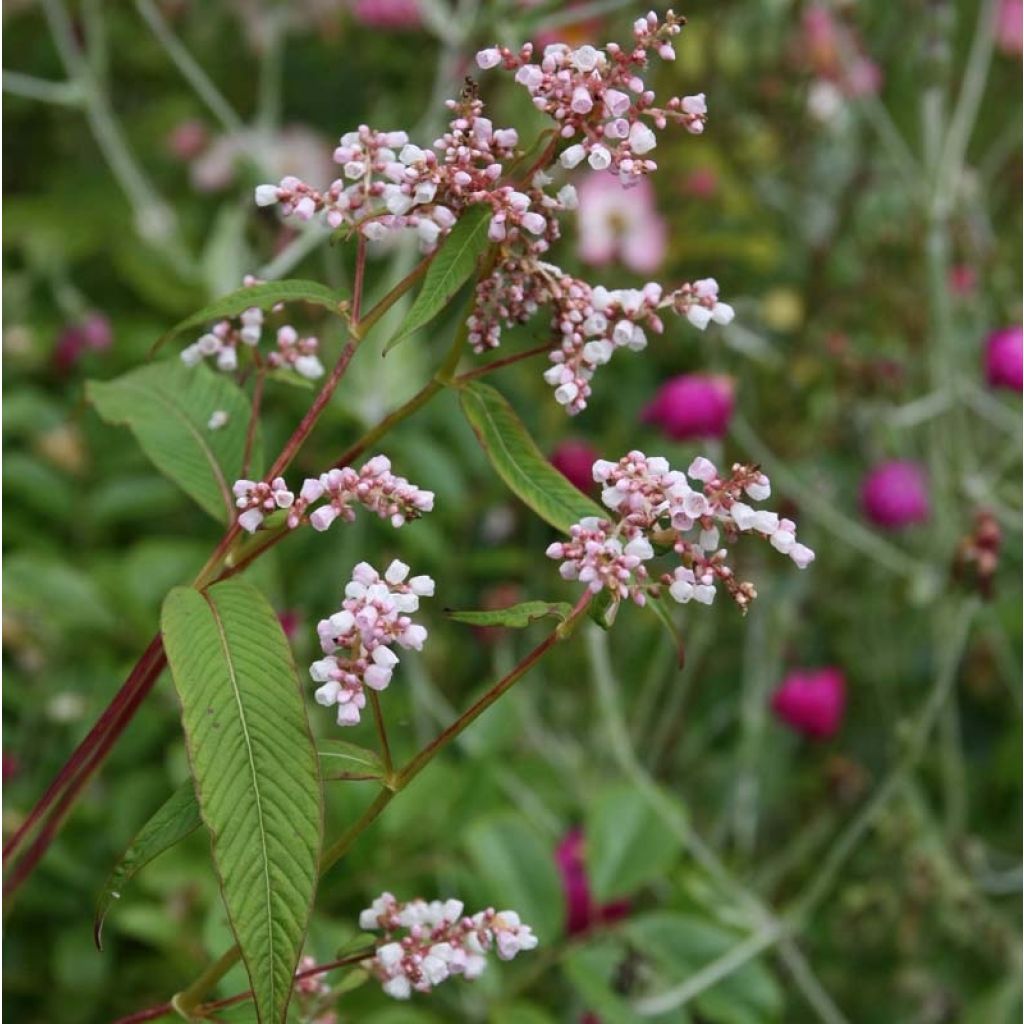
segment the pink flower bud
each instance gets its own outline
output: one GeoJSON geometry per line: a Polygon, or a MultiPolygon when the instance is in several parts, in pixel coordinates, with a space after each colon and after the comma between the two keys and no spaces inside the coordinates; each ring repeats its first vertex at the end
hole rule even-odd
{"type": "Polygon", "coordinates": [[[845,682],[843,674],[838,668],[829,667],[824,669],[807,671],[795,670],[790,672],[772,696],[771,707],[776,716],[796,731],[814,739],[827,739],[834,735],[841,726],[845,708],[845,682]]]}
{"type": "Polygon", "coordinates": [[[599,455],[587,442],[575,440],[567,440],[558,445],[550,458],[551,464],[571,483],[581,491],[588,494],[593,488],[592,468],[599,455]]]}
{"type": "Polygon", "coordinates": [[[879,465],[869,472],[862,484],[861,495],[862,507],[867,518],[876,525],[888,529],[897,529],[927,520],[930,513],[930,504],[925,473],[919,464],[907,461],[891,461],[879,465]]]}
{"type": "Polygon", "coordinates": [[[1002,388],[1022,392],[1022,376],[1024,376],[1022,349],[1022,325],[1014,325],[991,333],[986,341],[985,360],[985,367],[988,384],[994,388],[1002,388]]]}
{"type": "Polygon", "coordinates": [[[113,338],[110,321],[104,314],[94,311],[87,314],[80,322],[66,326],[59,336],[53,350],[53,361],[59,371],[66,372],[72,368],[87,351],[104,351],[110,348],[113,338]]]}
{"type": "Polygon", "coordinates": [[[682,440],[701,437],[722,437],[727,432],[734,405],[734,391],[731,379],[727,377],[696,374],[688,374],[672,378],[664,384],[642,414],[642,421],[658,425],[666,436],[674,440],[682,440]]]}

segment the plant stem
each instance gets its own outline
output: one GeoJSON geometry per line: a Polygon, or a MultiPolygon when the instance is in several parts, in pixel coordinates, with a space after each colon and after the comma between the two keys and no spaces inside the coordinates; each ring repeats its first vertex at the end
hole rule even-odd
{"type": "Polygon", "coordinates": [[[455,377],[453,383],[457,386],[487,375],[497,370],[540,354],[551,351],[554,343],[550,341],[524,351],[489,363],[485,365],[459,375],[455,377]]]}
{"type": "Polygon", "coordinates": [[[386,726],[381,706],[378,691],[370,689],[370,700],[381,749],[381,753],[387,780],[391,779],[393,771],[392,759],[386,726]]]}

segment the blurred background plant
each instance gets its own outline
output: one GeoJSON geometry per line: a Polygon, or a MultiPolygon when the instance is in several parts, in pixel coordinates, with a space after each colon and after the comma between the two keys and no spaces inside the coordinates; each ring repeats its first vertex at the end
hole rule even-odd
{"type": "MultiPolygon", "coordinates": [[[[532,365],[506,369],[498,381],[566,475],[586,488],[590,461],[637,447],[683,464],[696,453],[761,463],[819,555],[811,572],[795,574],[765,556],[752,571],[761,595],[745,622],[729,603],[676,611],[686,659],[649,618],[627,607],[613,644],[598,630],[559,650],[412,787],[323,886],[307,952],[328,961],[354,939],[357,913],[380,890],[515,906],[543,941],[534,957],[398,1008],[371,985],[343,993],[338,1019],[387,1024],[476,1019],[511,1024],[593,1020],[986,1022],[1020,1017],[1021,4],[1010,0],[696,2],[673,64],[657,71],[672,91],[709,94],[709,131],[660,145],[654,187],[624,192],[580,173],[580,228],[560,253],[618,281],[715,276],[739,313],[733,325],[703,337],[677,325],[641,359],[626,359],[580,417],[568,421],[532,365]]],[[[312,277],[343,287],[352,259],[314,226],[298,232],[252,206],[252,185],[289,173],[327,182],[336,136],[362,122],[433,140],[480,44],[615,39],[644,6],[620,2],[542,3],[459,0],[133,0],[5,0],[4,405],[4,834],[15,828],[151,637],[165,590],[192,577],[216,539],[215,528],[148,465],[129,434],[102,424],[83,400],[84,380],[112,377],[142,362],[156,336],[246,275],[312,277]]],[[[165,681],[139,714],[35,876],[6,911],[4,1008],[18,1021],[104,1021],[167,997],[230,943],[205,840],[197,834],[146,868],[111,911],[102,954],[92,946],[91,909],[113,860],[187,772],[174,698],[165,681]]],[[[300,536],[254,568],[286,622],[300,662],[311,660],[315,621],[332,609],[353,562],[370,550],[434,576],[444,605],[466,608],[572,595],[542,555],[550,534],[503,490],[446,394],[396,431],[388,446],[438,498],[436,514],[399,535],[365,519],[318,542],[300,536]]],[[[393,739],[410,752],[527,649],[532,637],[458,626],[427,610],[432,646],[409,665],[393,739]]],[[[379,344],[360,354],[298,468],[309,472],[411,394],[442,355],[443,337],[426,332],[380,359],[379,344]]],[[[266,444],[280,447],[309,398],[277,385],[266,400],[266,444]]],[[[414,250],[392,246],[373,255],[370,288],[380,294],[414,264],[414,250]]],[[[368,799],[358,782],[330,786],[331,815],[354,815],[368,799]]],[[[530,115],[522,97],[482,83],[501,123],[530,115]]],[[[312,320],[328,362],[340,345],[332,324],[312,320]]],[[[226,995],[247,987],[237,968],[218,990],[226,995]]]]}

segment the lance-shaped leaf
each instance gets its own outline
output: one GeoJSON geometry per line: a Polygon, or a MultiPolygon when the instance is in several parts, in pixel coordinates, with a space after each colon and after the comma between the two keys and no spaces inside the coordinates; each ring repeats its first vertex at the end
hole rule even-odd
{"type": "MultiPolygon", "coordinates": [[[[176,360],[143,366],[111,381],[89,381],[86,394],[106,422],[129,426],[146,455],[163,474],[177,484],[211,515],[221,521],[231,521],[235,510],[230,486],[241,474],[250,410],[248,398],[227,376],[202,365],[190,369],[176,360]],[[212,413],[218,409],[227,413],[228,421],[221,429],[211,430],[208,425],[212,413]]],[[[258,431],[253,444],[252,468],[257,473],[262,463],[262,449],[258,431]]]]}
{"type": "Polygon", "coordinates": [[[106,881],[98,901],[94,921],[94,937],[97,948],[102,950],[102,928],[111,904],[122,897],[124,888],[143,867],[158,856],[184,839],[202,824],[191,779],[178,788],[137,833],[106,881]]]}
{"type": "Polygon", "coordinates": [[[322,775],[325,780],[367,780],[384,779],[385,770],[380,758],[375,752],[346,741],[331,739],[320,739],[317,744],[322,775]]]}
{"type": "Polygon", "coordinates": [[[421,289],[396,333],[383,349],[385,353],[432,320],[445,308],[455,294],[474,272],[479,257],[488,246],[488,232],[492,211],[487,205],[472,208],[460,218],[431,261],[421,289]]]}
{"type": "Polygon", "coordinates": [[[214,321],[237,316],[247,309],[256,307],[266,311],[279,303],[304,302],[325,308],[336,314],[340,314],[344,296],[318,282],[294,279],[269,282],[241,288],[210,303],[181,321],[161,336],[152,348],[153,353],[167,342],[184,333],[214,321]]]}
{"type": "Polygon", "coordinates": [[[550,616],[565,622],[572,613],[572,605],[566,602],[548,602],[539,600],[524,602],[501,609],[474,611],[445,610],[448,617],[455,621],[479,627],[493,627],[524,628],[534,621],[550,616]]]}
{"type": "Polygon", "coordinates": [[[605,511],[571,484],[544,456],[507,400],[491,386],[474,380],[460,390],[460,398],[463,410],[491,463],[506,485],[532,510],[551,525],[564,532],[581,519],[588,516],[606,517],[605,511]]]}
{"type": "Polygon", "coordinates": [[[203,821],[211,835],[213,856],[228,914],[249,975],[259,1018],[266,1024],[283,1022],[316,888],[322,827],[322,801],[317,758],[290,649],[272,608],[255,587],[238,579],[218,583],[204,593],[183,586],[172,590],[163,604],[162,629],[165,649],[181,705],[187,749],[203,821]]]}

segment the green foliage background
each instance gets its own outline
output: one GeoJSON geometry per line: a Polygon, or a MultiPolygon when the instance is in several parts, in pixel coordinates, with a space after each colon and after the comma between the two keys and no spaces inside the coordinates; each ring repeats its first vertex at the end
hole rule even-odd
{"type": "MultiPolygon", "coordinates": [[[[589,410],[568,421],[530,361],[492,378],[548,452],[565,438],[584,438],[608,458],[637,446],[683,464],[702,450],[723,461],[761,461],[819,559],[806,574],[759,550],[737,553],[760,596],[745,621],[726,601],[674,612],[688,652],[680,672],[672,642],[652,617],[626,607],[610,635],[593,630],[560,647],[407,791],[322,884],[308,948],[324,961],[354,938],[357,913],[380,890],[516,907],[543,939],[537,953],[398,1008],[369,983],[339,999],[340,1019],[385,1024],[466,1019],[512,1024],[637,1018],[632,1001],[682,982],[752,934],[764,938],[757,954],[681,1009],[651,1019],[737,1024],[831,1019],[819,993],[849,1021],[1005,1021],[1020,1015],[1020,400],[985,391],[980,359],[986,332],[1020,320],[1020,59],[995,52],[948,218],[937,232],[949,259],[928,265],[928,200],[937,164],[927,156],[927,103],[937,99],[939,128],[948,128],[983,4],[918,0],[833,5],[883,70],[881,95],[844,103],[827,125],[807,114],[811,75],[796,1],[694,3],[675,63],[655,73],[661,93],[707,92],[712,116],[706,135],[662,142],[654,185],[672,239],[663,282],[714,275],[738,311],[736,328],[699,335],[683,324],[597,378],[589,410]],[[701,445],[666,442],[638,416],[661,380],[692,369],[732,375],[740,411],[728,440],[701,445]],[[847,674],[850,709],[838,737],[818,745],[798,739],[770,717],[768,696],[789,667],[835,664],[847,674]],[[924,459],[932,473],[931,523],[888,538],[862,522],[856,495],[864,470],[885,456],[924,459]],[[585,825],[592,882],[600,899],[630,896],[631,916],[615,927],[567,940],[554,848],[572,825],[585,825]],[[994,599],[977,607],[950,575],[953,552],[979,506],[997,509],[1005,534],[994,599]],[[959,663],[954,692],[918,760],[904,755],[946,657],[959,663]],[[968,298],[947,289],[946,263],[972,267],[979,283],[968,298]],[[690,194],[693,172],[712,172],[718,187],[709,199],[690,194]],[[974,614],[962,652],[950,650],[966,615],[974,614]],[[770,932],[796,906],[791,939],[770,932]]],[[[85,402],[85,380],[112,378],[138,366],[168,327],[274,259],[289,242],[250,202],[279,125],[305,125],[328,143],[356,124],[411,128],[429,142],[478,45],[521,39],[559,6],[467,5],[432,29],[401,33],[363,28],[334,3],[163,2],[159,9],[240,118],[257,125],[224,188],[200,192],[166,139],[187,118],[223,130],[171,61],[135,5],[86,0],[71,9],[70,39],[87,42],[89,79],[175,224],[165,236],[147,235],[98,147],[78,90],[56,102],[4,95],[4,835],[14,829],[114,692],[154,631],[165,592],[193,578],[219,536],[216,524],[151,467],[129,431],[104,424],[85,402]],[[52,359],[59,332],[90,309],[110,317],[115,343],[62,371],[52,359]]],[[[316,621],[333,611],[354,562],[399,557],[437,580],[438,599],[423,604],[431,638],[421,657],[407,657],[386,696],[395,746],[409,755],[528,650],[551,624],[489,632],[446,620],[440,609],[575,598],[543,553],[554,532],[513,500],[485,459],[452,394],[443,394],[384,442],[397,470],[438,493],[435,513],[399,532],[366,518],[319,536],[303,530],[246,574],[298,622],[291,641],[300,667],[314,658],[316,621]]],[[[111,910],[102,954],[92,947],[91,914],[104,879],[129,839],[188,774],[176,704],[165,677],[134,721],[31,882],[5,909],[5,1008],[17,1022],[101,1022],[169,997],[230,943],[206,839],[200,831],[144,869],[111,910]]],[[[381,359],[379,353],[404,308],[369,340],[291,475],[316,474],[378,418],[413,393],[444,355],[456,308],[381,359]]],[[[68,79],[44,16],[60,4],[5,4],[6,69],[56,83],[68,79]]],[[[309,402],[309,392],[271,385],[263,425],[264,451],[276,453],[309,402]]],[[[321,244],[286,273],[344,288],[353,273],[348,249],[321,244]]],[[[354,817],[370,797],[365,783],[328,785],[328,832],[354,817]]],[[[495,123],[531,124],[523,95],[483,79],[495,123]]],[[[402,249],[373,260],[369,287],[378,297],[414,260],[402,249]]],[[[606,10],[593,42],[624,36],[638,4],[582,5],[606,10]]],[[[330,363],[341,345],[337,324],[308,310],[330,363]]],[[[507,352],[536,343],[537,327],[508,334],[507,352]]],[[[625,269],[585,273],[609,286],[634,281],[625,269]]],[[[309,699],[315,732],[337,732],[309,699]]],[[[576,265],[571,229],[555,258],[576,265]]],[[[343,738],[371,744],[368,722],[343,738]]],[[[236,969],[219,992],[247,987],[236,969]]]]}

